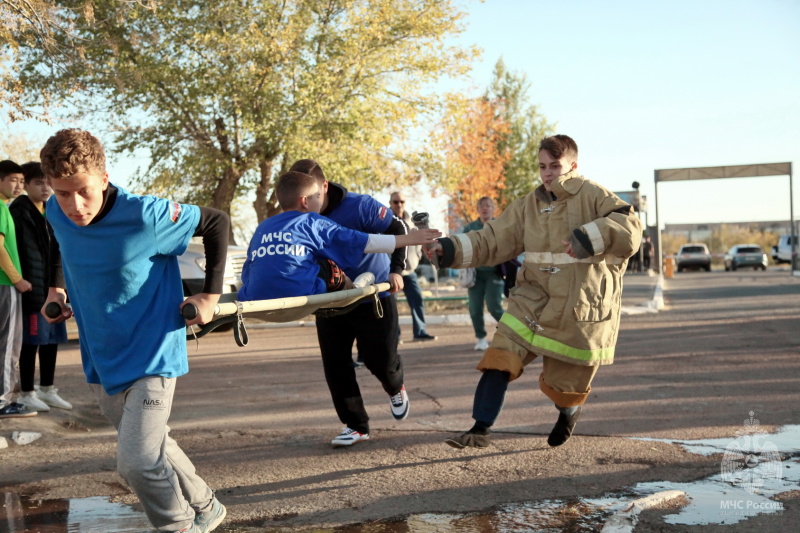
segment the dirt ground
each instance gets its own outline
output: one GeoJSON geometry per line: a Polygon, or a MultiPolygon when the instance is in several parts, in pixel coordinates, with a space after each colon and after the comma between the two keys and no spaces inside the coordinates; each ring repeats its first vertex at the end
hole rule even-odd
{"type": "MultiPolygon", "coordinates": [[[[712,335],[715,328],[729,329],[733,325],[685,310],[624,318],[616,365],[601,368],[575,436],[563,447],[551,450],[545,441],[558,413],[537,388],[538,361],[511,387],[491,448],[456,450],[444,444],[444,439],[471,426],[471,399],[479,374],[473,369],[478,358],[470,326],[441,325],[428,328],[440,339],[427,343],[410,342],[410,328],[404,328],[403,358],[411,406],[410,419],[397,423],[390,414],[387,396],[365,368],[357,370],[371,421],[371,440],[346,448],[333,449],[328,443],[341,429],[332,406],[319,359],[314,327],[250,329],[250,345],[238,349],[229,333],[215,333],[189,345],[191,373],[179,379],[170,426],[174,436],[230,511],[223,531],[256,531],[332,527],[429,512],[485,511],[503,503],[626,493],[633,484],[644,481],[692,481],[720,471],[719,458],[690,454],[676,444],[629,439],[633,436],[668,438],[716,438],[733,436],[751,407],[771,415],[762,422],[768,428],[798,419],[796,379],[796,353],[783,347],[762,351],[763,358],[752,362],[748,350],[706,354],[710,367],[681,366],[680,360],[705,348],[674,336],[674,325],[688,322],[712,335]],[[714,357],[724,357],[727,364],[712,376],[714,357]],[[728,384],[730,368],[736,368],[738,382],[728,384]]],[[[13,430],[39,431],[44,437],[30,445],[0,449],[0,489],[45,499],[101,496],[132,504],[137,500],[115,472],[115,435],[100,415],[82,376],[77,345],[73,343],[60,350],[57,386],[76,408],[72,411],[53,410],[33,418],[0,420],[0,436],[8,437],[13,430]]],[[[683,531],[659,524],[657,510],[643,514],[643,531],[683,531]]],[[[786,499],[786,521],[798,519],[796,493],[786,499]]],[[[796,316],[784,316],[787,326],[796,316]]]]}

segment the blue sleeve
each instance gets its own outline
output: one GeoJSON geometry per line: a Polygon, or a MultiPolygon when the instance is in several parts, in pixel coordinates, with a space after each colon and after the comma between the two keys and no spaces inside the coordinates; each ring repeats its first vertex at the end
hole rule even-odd
{"type": "Polygon", "coordinates": [[[361,219],[361,227],[365,232],[375,234],[384,234],[391,224],[393,219],[393,212],[388,208],[370,196],[364,195],[360,207],[359,215],[361,219]]]}
{"type": "Polygon", "coordinates": [[[315,222],[316,227],[314,232],[317,242],[319,255],[335,262],[344,270],[355,268],[361,263],[369,236],[365,233],[349,229],[323,218],[319,218],[315,222]]]}
{"type": "Polygon", "coordinates": [[[200,210],[196,205],[182,204],[166,199],[151,197],[146,197],[148,203],[145,207],[153,227],[154,236],[156,240],[158,252],[164,255],[180,255],[184,253],[195,231],[200,219],[200,210]]]}

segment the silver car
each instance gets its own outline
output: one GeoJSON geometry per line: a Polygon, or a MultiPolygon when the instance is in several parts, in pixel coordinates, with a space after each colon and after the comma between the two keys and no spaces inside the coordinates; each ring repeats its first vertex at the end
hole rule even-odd
{"type": "Polygon", "coordinates": [[[725,268],[726,271],[735,271],[739,268],[746,267],[752,267],[756,269],[766,270],[768,260],[767,255],[759,245],[753,244],[740,244],[732,247],[727,253],[724,258],[725,268]]]}

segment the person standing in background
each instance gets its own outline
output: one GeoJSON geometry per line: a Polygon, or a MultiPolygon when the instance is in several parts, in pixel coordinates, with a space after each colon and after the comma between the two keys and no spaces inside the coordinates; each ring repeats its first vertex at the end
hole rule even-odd
{"type": "MultiPolygon", "coordinates": [[[[407,248],[406,269],[402,272],[403,282],[403,291],[410,309],[412,320],[413,337],[415,341],[435,341],[437,337],[429,334],[426,328],[424,305],[422,292],[418,282],[418,278],[415,271],[422,255],[421,246],[410,246],[407,248]]],[[[390,207],[396,217],[400,219],[411,229],[416,227],[411,217],[405,209],[406,199],[402,193],[395,191],[390,194],[390,207]]]]}
{"type": "Polygon", "coordinates": [[[26,195],[21,195],[8,207],[14,219],[21,269],[32,285],[32,290],[22,295],[23,335],[19,364],[21,392],[18,402],[34,411],[45,412],[53,407],[70,410],[73,406],[58,395],[58,389],[54,388],[54,382],[58,345],[67,341],[67,332],[65,323],[49,324],[40,311],[47,297],[50,285],[49,274],[51,229],[45,217],[45,204],[52,192],[38,162],[29,162],[21,166],[24,177],[26,195]],[[40,385],[35,389],[34,382],[37,351],[39,356],[39,369],[40,385]]]}
{"type": "Polygon", "coordinates": [[[654,248],[653,244],[649,235],[644,237],[644,242],[642,243],[643,263],[643,270],[646,272],[652,269],[652,260],[654,256],[654,248]]]}
{"type": "Polygon", "coordinates": [[[21,274],[14,221],[6,204],[20,195],[23,189],[24,179],[21,167],[13,161],[5,160],[0,162],[0,351],[0,418],[25,417],[34,416],[38,413],[15,401],[19,393],[19,372],[17,368],[22,342],[22,307],[21,294],[31,290],[31,285],[21,274]]]}
{"type": "MultiPolygon", "coordinates": [[[[476,275],[475,284],[468,289],[468,302],[469,312],[476,338],[475,351],[482,351],[488,349],[489,345],[484,320],[484,302],[491,316],[499,322],[503,314],[502,299],[505,283],[503,278],[499,275],[495,266],[481,266],[476,268],[476,275]]],[[[464,227],[463,233],[482,230],[485,224],[494,218],[495,205],[492,199],[488,197],[481,197],[477,203],[479,218],[464,227]]]]}

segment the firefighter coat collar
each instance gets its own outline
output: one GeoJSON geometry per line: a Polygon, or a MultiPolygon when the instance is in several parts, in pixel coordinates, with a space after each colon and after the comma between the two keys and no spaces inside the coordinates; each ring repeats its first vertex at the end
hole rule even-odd
{"type": "Polygon", "coordinates": [[[586,180],[578,174],[577,170],[573,170],[568,173],[558,177],[551,183],[551,193],[545,189],[544,185],[540,185],[535,191],[536,198],[549,203],[559,199],[564,199],[568,197],[573,196],[578,193],[586,180]]]}

